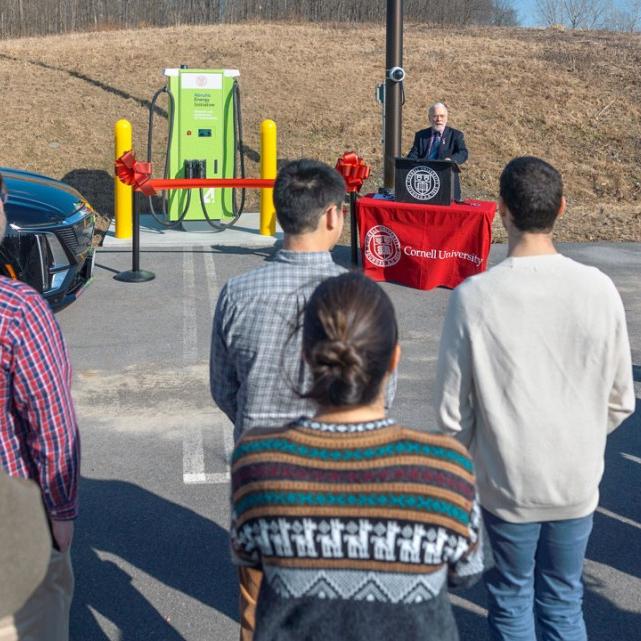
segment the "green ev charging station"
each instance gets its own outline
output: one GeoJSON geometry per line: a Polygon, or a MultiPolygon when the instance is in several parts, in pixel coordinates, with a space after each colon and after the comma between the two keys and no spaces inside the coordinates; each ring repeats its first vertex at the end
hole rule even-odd
{"type": "MultiPolygon", "coordinates": [[[[239,71],[234,69],[193,69],[184,67],[166,69],[167,85],[154,96],[150,113],[150,126],[148,146],[148,156],[151,152],[153,109],[158,95],[163,91],[169,93],[169,129],[165,165],[165,178],[236,178],[238,167],[244,177],[244,160],[242,156],[242,131],[240,119],[240,100],[238,86],[239,71]]],[[[169,191],[164,208],[165,226],[177,227],[184,221],[207,221],[219,231],[236,222],[242,210],[242,196],[240,207],[236,203],[234,188],[204,188],[200,189],[181,189],[169,191]]]]}

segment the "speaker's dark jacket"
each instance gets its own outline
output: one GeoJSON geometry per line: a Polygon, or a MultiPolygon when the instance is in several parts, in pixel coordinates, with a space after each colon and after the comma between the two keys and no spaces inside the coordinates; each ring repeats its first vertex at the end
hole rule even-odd
{"type": "MultiPolygon", "coordinates": [[[[468,151],[465,144],[463,133],[456,129],[446,126],[442,135],[437,160],[443,160],[447,158],[460,165],[466,161],[468,157],[468,151]]],[[[408,159],[417,160],[427,160],[430,140],[432,133],[432,127],[417,131],[415,135],[413,144],[407,156],[408,159]]],[[[457,201],[461,199],[461,192],[458,172],[454,172],[454,197],[457,201]]]]}

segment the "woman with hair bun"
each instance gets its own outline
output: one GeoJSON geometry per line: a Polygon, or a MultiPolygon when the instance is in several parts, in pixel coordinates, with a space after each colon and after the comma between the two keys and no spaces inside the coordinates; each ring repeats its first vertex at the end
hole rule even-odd
{"type": "Polygon", "coordinates": [[[235,562],[261,570],[263,577],[257,604],[254,641],[415,640],[453,641],[459,638],[447,594],[447,586],[469,586],[478,579],[483,567],[472,461],[465,448],[451,438],[407,429],[384,415],[384,391],[386,380],[399,364],[400,352],[395,311],[389,298],[379,286],[361,275],[349,273],[325,280],[314,292],[305,310],[303,325],[303,355],[309,370],[309,384],[303,395],[319,404],[315,417],[304,417],[278,430],[251,430],[242,437],[234,452],[232,466],[232,549],[235,562]]]}

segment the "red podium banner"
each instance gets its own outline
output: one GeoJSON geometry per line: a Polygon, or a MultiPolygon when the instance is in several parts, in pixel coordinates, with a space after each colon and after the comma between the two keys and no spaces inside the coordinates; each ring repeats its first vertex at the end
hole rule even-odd
{"type": "Polygon", "coordinates": [[[471,200],[446,206],[417,205],[364,197],[357,202],[357,213],[363,270],[366,275],[377,281],[390,281],[425,290],[440,286],[454,288],[466,278],[486,270],[491,241],[491,227],[497,204],[493,202],[471,200]]]}

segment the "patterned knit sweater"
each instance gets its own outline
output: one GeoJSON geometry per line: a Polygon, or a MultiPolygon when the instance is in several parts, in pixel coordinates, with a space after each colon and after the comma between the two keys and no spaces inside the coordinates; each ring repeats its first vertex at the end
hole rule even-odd
{"type": "Polygon", "coordinates": [[[251,431],[241,438],[233,454],[231,547],[237,563],[263,569],[264,577],[257,605],[255,641],[358,639],[373,641],[393,638],[450,641],[458,638],[445,587],[473,584],[482,570],[478,506],[476,502],[472,462],[465,448],[449,437],[418,432],[400,426],[390,419],[358,424],[328,424],[302,418],[284,429],[251,431]]]}

